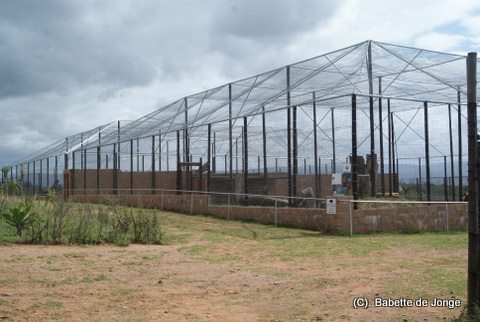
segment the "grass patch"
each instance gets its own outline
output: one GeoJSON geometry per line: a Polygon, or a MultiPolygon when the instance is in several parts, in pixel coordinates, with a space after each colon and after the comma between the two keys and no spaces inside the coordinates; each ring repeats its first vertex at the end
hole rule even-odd
{"type": "Polygon", "coordinates": [[[45,305],[50,308],[62,308],[63,306],[63,302],[60,301],[48,300],[45,305]]]}
{"type": "Polygon", "coordinates": [[[8,278],[4,279],[0,279],[0,285],[4,285],[2,286],[8,285],[12,285],[17,283],[17,280],[13,278],[8,278]]]}

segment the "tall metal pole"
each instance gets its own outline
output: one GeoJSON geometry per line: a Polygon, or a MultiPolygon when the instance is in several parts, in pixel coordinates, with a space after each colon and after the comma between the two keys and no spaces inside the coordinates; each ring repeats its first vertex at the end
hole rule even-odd
{"type": "MultiPolygon", "coordinates": [[[[58,182],[58,156],[55,156],[54,159],[54,183],[57,184],[58,182]]],[[[17,181],[18,179],[18,173],[17,175],[17,181]]]]}
{"type": "Polygon", "coordinates": [[[264,189],[264,193],[266,194],[268,193],[267,184],[267,157],[266,128],[265,106],[262,106],[262,124],[263,152],[263,169],[264,189]]]}
{"type": "Polygon", "coordinates": [[[137,160],[136,169],[138,173],[140,170],[140,158],[139,149],[140,151],[139,146],[139,140],[137,137],[136,142],[136,162],[137,160]]]}
{"type": "Polygon", "coordinates": [[[380,153],[380,157],[381,189],[381,193],[383,198],[385,195],[385,179],[384,166],[385,168],[384,161],[384,152],[383,131],[383,125],[382,96],[381,98],[382,92],[382,81],[381,83],[382,78],[380,77],[378,78],[379,82],[379,93],[380,97],[378,98],[379,110],[379,127],[380,153]]]}
{"type": "Polygon", "coordinates": [[[66,138],[65,141],[65,145],[64,162],[64,171],[69,169],[68,151],[69,147],[68,142],[68,138],[66,138]]]}
{"type": "Polygon", "coordinates": [[[462,124],[461,103],[461,93],[459,89],[457,92],[457,100],[458,106],[457,104],[458,131],[458,174],[459,178],[458,183],[458,188],[459,200],[462,200],[463,194],[463,171],[462,167],[463,167],[462,161],[463,163],[462,148],[462,124]]]}
{"type": "Polygon", "coordinates": [[[453,144],[452,125],[451,106],[452,105],[448,104],[448,110],[449,132],[449,136],[450,156],[450,168],[451,188],[450,190],[452,202],[453,201],[455,200],[455,177],[453,148],[453,144]]]}
{"type": "MultiPolygon", "coordinates": [[[[50,174],[50,158],[47,158],[46,161],[47,165],[46,182],[46,187],[49,188],[50,186],[50,178],[49,180],[50,174]]],[[[12,175],[12,171],[10,171],[11,176],[12,175]]]]}
{"type": "Polygon", "coordinates": [[[444,200],[447,201],[448,201],[448,190],[447,167],[447,156],[445,156],[443,157],[444,165],[444,200]]]}
{"type": "Polygon", "coordinates": [[[479,192],[478,166],[480,162],[479,157],[478,144],[476,90],[477,82],[476,76],[477,74],[477,53],[469,53],[467,59],[467,112],[468,134],[468,192],[469,194],[468,207],[469,220],[468,225],[468,285],[467,290],[468,306],[468,312],[471,317],[477,316],[478,312],[480,289],[480,237],[479,192]]]}
{"type": "Polygon", "coordinates": [[[133,152],[134,154],[133,145],[133,140],[130,140],[130,193],[132,196],[133,192],[133,182],[134,178],[133,173],[134,166],[133,165],[133,152]]]}
{"type": "Polygon", "coordinates": [[[87,151],[85,148],[83,151],[84,156],[83,161],[84,159],[83,174],[83,190],[84,195],[86,194],[87,184],[87,151]]]}
{"type": "Polygon", "coordinates": [[[166,171],[169,172],[169,163],[170,165],[169,158],[169,142],[167,139],[166,146],[166,171]]]}
{"type": "Polygon", "coordinates": [[[97,194],[101,193],[100,192],[100,178],[101,160],[101,132],[99,128],[98,138],[97,153],[97,162],[96,181],[96,186],[97,194]]]}
{"type": "Polygon", "coordinates": [[[320,193],[320,187],[318,171],[318,156],[317,135],[317,126],[316,99],[316,95],[314,91],[312,94],[312,101],[313,107],[312,105],[313,113],[313,126],[314,148],[314,170],[315,192],[315,197],[319,199],[320,193]]]}
{"type": "Polygon", "coordinates": [[[287,157],[288,179],[288,204],[291,208],[292,204],[292,198],[291,200],[293,190],[292,173],[291,144],[292,146],[291,133],[291,110],[290,106],[291,102],[290,89],[290,66],[286,66],[286,77],[287,85],[286,83],[287,93],[287,149],[287,157]]]}
{"type": "MultiPolygon", "coordinates": [[[[235,192],[235,185],[233,179],[233,149],[232,144],[233,146],[233,141],[232,126],[233,128],[232,118],[233,114],[232,113],[232,84],[229,84],[229,88],[228,86],[229,92],[229,174],[230,188],[231,192],[235,192]]],[[[210,158],[209,161],[210,163],[210,158]]]]}
{"type": "Polygon", "coordinates": [[[207,141],[208,141],[207,147],[208,145],[207,152],[207,162],[208,166],[207,171],[207,192],[211,191],[210,190],[210,178],[211,172],[210,174],[211,168],[211,124],[208,124],[208,137],[207,141]]]}
{"type": "Polygon", "coordinates": [[[426,187],[427,201],[431,201],[431,185],[430,168],[430,164],[429,143],[429,137],[428,116],[428,103],[426,100],[424,103],[424,120],[425,140],[425,144],[426,172],[426,187]]]}
{"type": "MultiPolygon", "coordinates": [[[[72,151],[72,176],[71,180],[72,188],[72,196],[75,192],[75,170],[75,151],[72,151]]],[[[35,193],[35,161],[33,161],[33,193],[35,193]]]]}
{"type": "Polygon", "coordinates": [[[392,132],[391,137],[392,143],[391,141],[392,155],[393,173],[394,177],[393,178],[394,188],[394,192],[398,192],[398,170],[396,166],[395,159],[396,161],[395,154],[395,135],[394,118],[394,114],[392,111],[390,115],[391,119],[391,130],[392,132]]]}
{"type": "Polygon", "coordinates": [[[118,120],[117,123],[117,156],[116,154],[117,162],[118,163],[116,169],[121,169],[121,140],[120,136],[121,134],[121,127],[120,120],[118,120]]]}
{"type": "MultiPolygon", "coordinates": [[[[44,160],[40,159],[39,177],[39,189],[40,193],[43,187],[43,180],[42,182],[43,176],[43,161],[44,160]]],[[[7,179],[6,177],[5,179],[7,179]]]]}
{"type": "Polygon", "coordinates": [[[101,159],[101,150],[100,145],[97,146],[96,171],[96,193],[99,194],[100,192],[100,177],[101,159]]]}
{"type": "Polygon", "coordinates": [[[374,111],[373,90],[372,59],[371,44],[371,40],[368,43],[368,52],[367,57],[369,88],[369,95],[370,93],[369,101],[369,112],[370,134],[370,167],[369,171],[370,177],[370,195],[375,198],[376,194],[376,165],[375,144],[374,121],[374,111]]]}
{"type": "Polygon", "coordinates": [[[292,194],[295,198],[297,195],[297,186],[298,164],[298,150],[297,129],[297,108],[295,105],[292,109],[293,121],[293,167],[292,188],[292,194]]]}
{"type": "Polygon", "coordinates": [[[183,160],[187,162],[188,162],[189,150],[189,146],[188,139],[189,141],[188,124],[188,101],[186,97],[184,99],[184,110],[185,124],[183,142],[183,151],[184,149],[183,156],[183,160]]]}
{"type": "Polygon", "coordinates": [[[423,197],[422,194],[422,170],[421,159],[419,156],[418,161],[418,168],[419,184],[419,189],[420,187],[419,194],[420,199],[421,201],[423,197]]]}
{"type": "MultiPolygon", "coordinates": [[[[352,109],[351,113],[352,121],[352,162],[351,160],[352,166],[352,194],[354,200],[358,200],[358,185],[357,150],[357,127],[356,104],[356,95],[352,93],[352,109]]],[[[357,203],[354,203],[354,209],[356,210],[358,207],[357,203]]]]}
{"type": "MultiPolygon", "coordinates": [[[[74,195],[75,191],[75,173],[76,175],[75,166],[76,168],[75,161],[75,151],[72,151],[72,162],[71,181],[71,195],[74,195]]],[[[33,171],[34,189],[34,194],[35,192],[35,163],[34,161],[33,171]]]]}
{"type": "Polygon", "coordinates": [[[152,135],[152,142],[151,153],[152,151],[151,158],[151,193],[154,194],[156,193],[156,182],[155,163],[155,135],[152,135]]]}
{"type": "Polygon", "coordinates": [[[331,124],[332,130],[331,128],[332,142],[332,165],[331,163],[332,169],[332,173],[336,173],[336,151],[335,127],[334,108],[331,108],[331,124]]]}
{"type": "Polygon", "coordinates": [[[243,133],[244,153],[244,187],[245,201],[248,206],[248,195],[249,191],[248,182],[248,138],[247,125],[248,127],[247,117],[242,118],[244,122],[243,129],[243,133]]]}
{"type": "Polygon", "coordinates": [[[180,158],[180,131],[177,131],[177,152],[176,150],[177,156],[176,161],[177,165],[176,172],[176,186],[177,194],[178,194],[182,193],[180,192],[182,183],[181,182],[181,177],[180,158]]]}
{"type": "Polygon", "coordinates": [[[113,143],[113,176],[112,174],[113,183],[112,185],[113,195],[117,195],[118,193],[118,182],[117,177],[118,171],[117,173],[118,166],[118,162],[117,157],[118,159],[117,150],[117,144],[115,143],[113,143]]]}
{"type": "Polygon", "coordinates": [[[388,152],[389,176],[389,196],[392,197],[393,189],[393,185],[392,178],[393,180],[392,171],[392,142],[391,121],[391,111],[390,98],[388,98],[387,101],[387,106],[388,126],[388,152]]]}
{"type": "Polygon", "coordinates": [[[161,132],[159,129],[158,141],[159,139],[158,148],[158,171],[161,172],[162,170],[162,141],[161,132]]]}

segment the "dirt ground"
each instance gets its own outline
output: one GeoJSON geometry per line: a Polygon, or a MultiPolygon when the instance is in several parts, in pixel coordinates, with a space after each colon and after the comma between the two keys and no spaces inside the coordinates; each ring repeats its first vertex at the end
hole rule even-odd
{"type": "Polygon", "coordinates": [[[466,276],[462,264],[466,263],[465,234],[439,235],[440,240],[450,240],[451,247],[445,247],[433,237],[427,236],[428,242],[421,244],[412,236],[368,236],[351,239],[347,237],[320,237],[315,233],[256,225],[221,221],[209,218],[167,214],[164,224],[167,245],[93,246],[41,246],[12,244],[0,246],[0,321],[41,321],[58,320],[81,321],[339,321],[428,321],[448,320],[459,315],[461,308],[454,309],[427,307],[353,309],[352,302],[355,297],[366,297],[371,300],[375,297],[437,297],[465,299],[463,280],[466,276]],[[344,251],[345,238],[351,247],[344,251]],[[438,283],[429,282],[429,278],[440,279],[438,283]]]}

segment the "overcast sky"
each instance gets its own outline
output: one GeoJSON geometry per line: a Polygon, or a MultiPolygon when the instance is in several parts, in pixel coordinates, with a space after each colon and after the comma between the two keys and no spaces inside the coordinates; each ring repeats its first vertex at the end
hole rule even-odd
{"type": "Polygon", "coordinates": [[[16,0],[0,2],[0,109],[2,118],[0,126],[0,164],[8,164],[27,154],[63,137],[115,120],[133,120],[183,96],[241,78],[369,39],[436,50],[463,53],[480,50],[480,2],[476,0],[392,1],[368,0],[334,1],[310,0],[137,0],[125,1],[109,0],[16,0]]]}

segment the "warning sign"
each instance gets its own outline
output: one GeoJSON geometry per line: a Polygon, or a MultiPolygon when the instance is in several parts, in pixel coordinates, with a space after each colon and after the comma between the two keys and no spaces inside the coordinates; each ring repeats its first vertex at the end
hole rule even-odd
{"type": "Polygon", "coordinates": [[[329,214],[336,214],[336,199],[327,199],[326,202],[326,213],[329,214]]]}

